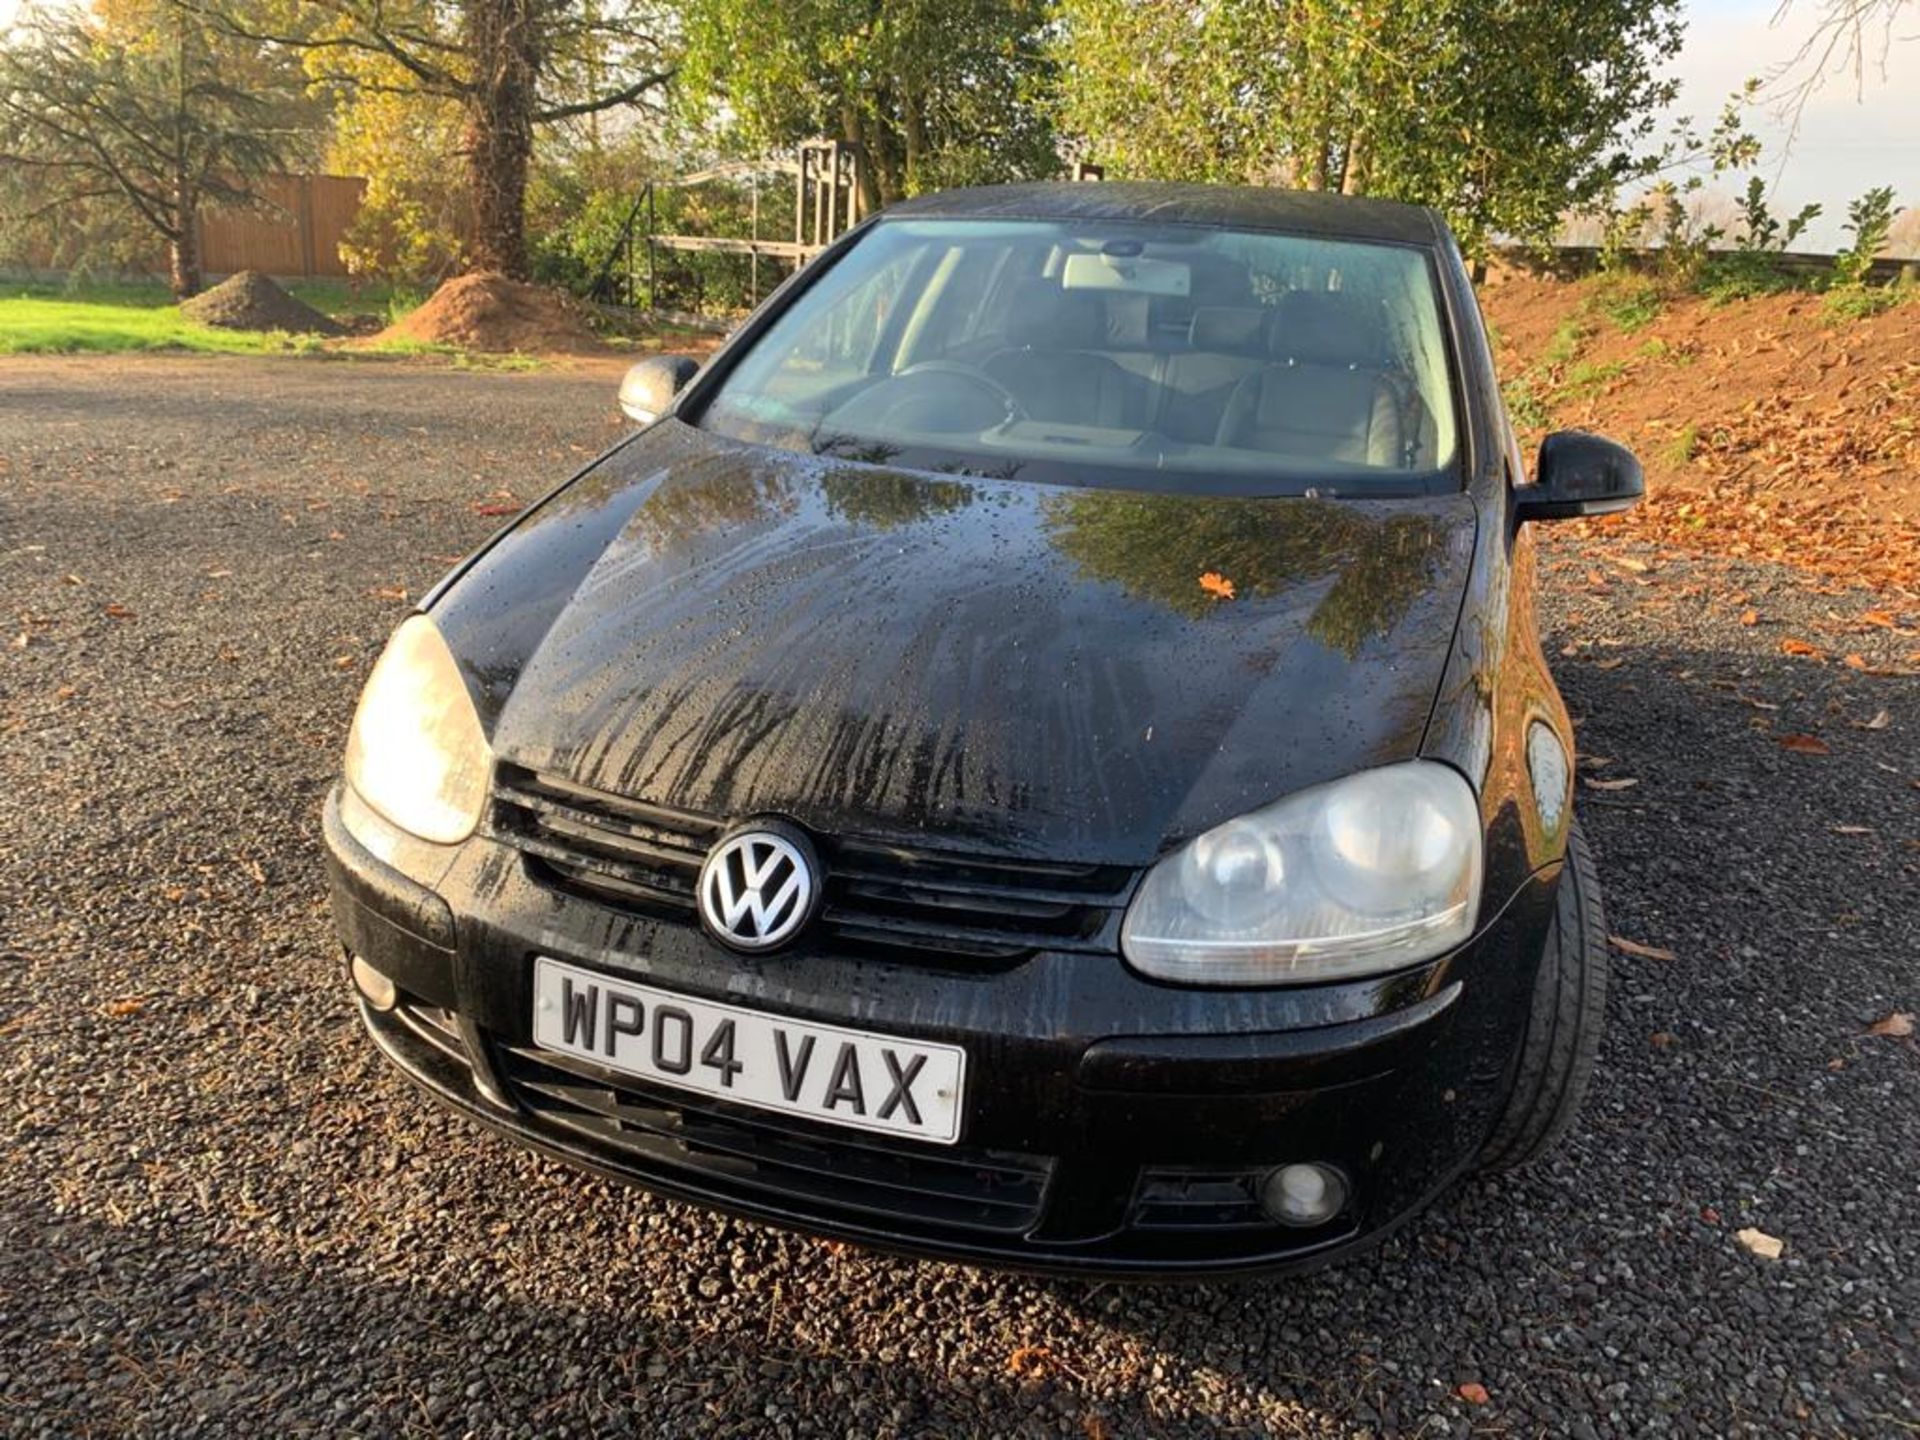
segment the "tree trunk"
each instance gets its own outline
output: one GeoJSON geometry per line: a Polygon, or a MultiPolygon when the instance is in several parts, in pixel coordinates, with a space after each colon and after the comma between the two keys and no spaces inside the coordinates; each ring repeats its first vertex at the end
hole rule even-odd
{"type": "Polygon", "coordinates": [[[923,171],[929,159],[929,146],[919,95],[909,87],[903,92],[902,112],[905,155],[903,188],[918,188],[923,181],[923,171]]]}
{"type": "Polygon", "coordinates": [[[525,235],[525,204],[541,51],[536,16],[539,0],[469,0],[466,10],[475,86],[467,104],[465,143],[474,214],[470,261],[473,269],[498,271],[514,279],[528,279],[530,267],[525,235]]]}
{"type": "Polygon", "coordinates": [[[1367,193],[1372,155],[1369,132],[1363,125],[1355,129],[1349,140],[1341,182],[1341,193],[1348,195],[1363,195],[1367,193]]]}
{"type": "Polygon", "coordinates": [[[198,192],[186,183],[176,183],[172,229],[168,237],[170,281],[172,292],[177,300],[185,300],[199,293],[204,288],[198,229],[198,192]]]}
{"type": "Polygon", "coordinates": [[[843,138],[860,149],[861,159],[857,166],[862,200],[862,213],[870,215],[882,209],[883,202],[873,148],[867,141],[866,131],[855,103],[845,99],[841,105],[843,138]]]}

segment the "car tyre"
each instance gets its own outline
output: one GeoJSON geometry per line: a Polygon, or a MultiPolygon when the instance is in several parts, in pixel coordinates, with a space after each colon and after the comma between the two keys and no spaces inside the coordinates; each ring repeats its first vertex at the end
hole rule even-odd
{"type": "Polygon", "coordinates": [[[1555,909],[1534,986],[1531,1009],[1513,1091],[1483,1151],[1480,1165],[1491,1170],[1513,1169],[1533,1161],[1559,1141],[1572,1124],[1591,1080],[1604,1024],[1609,961],[1600,890],[1592,857],[1577,824],[1570,833],[1566,862],[1556,890],[1555,909]]]}

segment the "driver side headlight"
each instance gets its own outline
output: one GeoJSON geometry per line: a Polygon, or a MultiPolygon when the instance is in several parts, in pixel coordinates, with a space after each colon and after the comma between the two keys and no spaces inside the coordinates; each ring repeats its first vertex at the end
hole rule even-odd
{"type": "Polygon", "coordinates": [[[1207,831],[1159,861],[1148,873],[1122,924],[1121,949],[1134,968],[1155,978],[1194,984],[1254,986],[1314,983],[1386,972],[1443,954],[1473,934],[1481,884],[1482,826],[1475,794],[1461,774],[1438,762],[1415,761],[1372,770],[1303,791],[1207,831]]]}
{"type": "Polygon", "coordinates": [[[349,784],[369,806],[397,826],[427,841],[452,845],[468,837],[479,821],[488,790],[492,757],[472,700],[452,655],[430,618],[415,614],[397,629],[370,674],[353,722],[347,748],[345,771],[349,784]]]}

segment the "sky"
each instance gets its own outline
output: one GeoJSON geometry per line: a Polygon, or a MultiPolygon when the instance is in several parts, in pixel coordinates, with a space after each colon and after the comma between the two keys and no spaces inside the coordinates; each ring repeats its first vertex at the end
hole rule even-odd
{"type": "MultiPolygon", "coordinates": [[[[1897,24],[1881,70],[1877,36],[1860,86],[1850,73],[1831,74],[1805,105],[1790,151],[1786,146],[1789,125],[1765,106],[1749,112],[1748,127],[1766,146],[1758,173],[1777,185],[1770,208],[1788,216],[1810,201],[1822,204],[1823,213],[1795,248],[1828,251],[1845,242],[1842,228],[1847,203],[1875,185],[1893,185],[1897,206],[1920,205],[1920,5],[1915,5],[1897,24]]],[[[1807,37],[1819,12],[1818,0],[1794,0],[1776,20],[1777,5],[1768,0],[1688,0],[1686,45],[1674,69],[1684,88],[1676,113],[1692,115],[1703,127],[1712,124],[1726,98],[1750,76],[1766,77],[1791,60],[1807,37]]],[[[1735,193],[1744,187],[1744,175],[1719,181],[1719,187],[1735,193]]]]}
{"type": "MultiPolygon", "coordinates": [[[[1791,151],[1786,149],[1787,125],[1764,108],[1750,113],[1750,127],[1766,146],[1761,173],[1777,186],[1773,210],[1790,215],[1808,201],[1821,203],[1824,213],[1800,244],[1801,249],[1831,249],[1841,243],[1846,203],[1877,184],[1894,185],[1898,205],[1920,204],[1920,4],[1909,5],[1895,33],[1908,37],[1888,47],[1884,70],[1871,63],[1860,88],[1849,74],[1831,74],[1806,105],[1791,151]]],[[[1765,77],[1792,59],[1813,26],[1821,0],[1789,0],[1783,15],[1774,0],[1686,0],[1687,39],[1673,70],[1684,86],[1676,111],[1710,127],[1726,98],[1750,76],[1765,77]]],[[[11,20],[21,0],[0,0],[0,27],[11,20]]],[[[1729,192],[1744,188],[1744,176],[1722,183],[1729,192]]]]}

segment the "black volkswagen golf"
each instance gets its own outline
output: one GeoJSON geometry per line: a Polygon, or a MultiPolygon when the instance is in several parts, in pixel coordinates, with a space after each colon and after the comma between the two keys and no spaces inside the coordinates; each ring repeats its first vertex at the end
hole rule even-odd
{"type": "Polygon", "coordinates": [[[364,1020],[385,1055],[442,1102],[545,1153],[676,1198],[891,1249],[1056,1272],[1171,1275],[1307,1264],[1376,1238],[1469,1168],[1524,1162],[1566,1129],[1591,1071],[1602,1018],[1606,959],[1595,876],[1572,815],[1573,733],[1536,638],[1529,522],[1619,510],[1642,491],[1633,457],[1596,436],[1556,434],[1524,475],[1460,253],[1434,213],[1410,206],[1258,189],[1064,183],[970,190],[908,202],[861,225],[789,280],[705,366],[659,358],[634,368],[621,399],[644,427],[506,526],[402,623],[370,677],[324,819],[337,921],[364,1020]]]}

